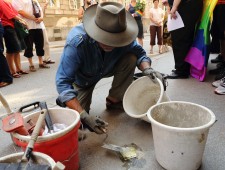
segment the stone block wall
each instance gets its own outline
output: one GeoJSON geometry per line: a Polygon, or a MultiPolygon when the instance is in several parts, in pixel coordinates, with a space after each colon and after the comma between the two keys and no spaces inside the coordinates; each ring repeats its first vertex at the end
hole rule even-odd
{"type": "MultiPolygon", "coordinates": [[[[75,9],[74,6],[71,6],[71,2],[75,2],[71,0],[59,0],[60,5],[59,7],[51,6],[49,5],[45,10],[44,19],[44,23],[46,27],[46,29],[48,33],[49,41],[61,40],[66,39],[66,37],[71,28],[78,24],[80,21],[79,22],[77,17],[78,13],[78,9],[75,9]]],[[[45,0],[39,0],[40,5],[43,6],[44,6],[45,0]]]]}
{"type": "MultiPolygon", "coordinates": [[[[76,2],[72,0],[58,0],[58,3],[60,3],[60,7],[54,7],[48,6],[46,10],[45,11],[44,21],[48,34],[50,42],[51,41],[58,40],[62,40],[66,39],[67,35],[71,28],[78,24],[79,22],[77,17],[78,13],[78,9],[74,9],[74,4],[71,2],[76,2]]],[[[143,18],[144,32],[149,32],[150,19],[149,18],[149,10],[152,6],[154,1],[150,0],[146,0],[146,5],[145,14],[143,18]]],[[[117,0],[124,4],[130,2],[127,0],[117,0]]],[[[43,6],[45,2],[45,0],[39,0],[40,5],[43,6]]],[[[83,0],[80,0],[80,2],[78,5],[83,3],[83,0]]],[[[101,2],[106,0],[97,0],[101,2]]],[[[160,4],[161,2],[161,0],[160,0],[160,4]]]]}

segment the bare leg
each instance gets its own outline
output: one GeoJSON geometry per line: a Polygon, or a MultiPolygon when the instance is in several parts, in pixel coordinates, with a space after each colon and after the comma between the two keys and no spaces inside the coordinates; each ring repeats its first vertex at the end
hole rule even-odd
{"type": "Polygon", "coordinates": [[[38,56],[39,64],[39,65],[43,64],[43,61],[42,56],[38,56]]]}
{"type": "Polygon", "coordinates": [[[48,65],[43,62],[43,60],[42,56],[38,56],[39,64],[39,68],[50,68],[48,65]]]}
{"type": "Polygon", "coordinates": [[[30,66],[34,66],[33,62],[32,57],[27,59],[29,60],[28,61],[30,66]]]}
{"type": "Polygon", "coordinates": [[[153,45],[150,45],[150,54],[153,54],[153,45]]]}
{"type": "Polygon", "coordinates": [[[162,51],[162,45],[158,45],[159,49],[159,52],[161,55],[162,51]]]}
{"type": "Polygon", "coordinates": [[[29,68],[31,72],[35,72],[36,70],[33,63],[32,57],[30,58],[28,58],[29,64],[29,68]]]}
{"type": "Polygon", "coordinates": [[[16,68],[16,72],[19,74],[28,74],[28,72],[27,72],[22,69],[21,64],[20,53],[18,52],[19,53],[15,53],[14,57],[14,61],[16,68]]]}
{"type": "Polygon", "coordinates": [[[14,61],[16,69],[16,73],[17,72],[21,71],[21,65],[20,56],[19,52],[17,53],[15,53],[14,57],[14,61]]]}
{"type": "Polygon", "coordinates": [[[6,52],[6,57],[9,67],[11,74],[15,73],[16,71],[14,65],[14,53],[9,53],[11,54],[7,53],[6,52]]]}
{"type": "Polygon", "coordinates": [[[6,57],[10,70],[11,73],[14,78],[20,78],[20,76],[16,71],[15,67],[14,66],[14,61],[15,53],[9,54],[7,52],[6,57]]]}

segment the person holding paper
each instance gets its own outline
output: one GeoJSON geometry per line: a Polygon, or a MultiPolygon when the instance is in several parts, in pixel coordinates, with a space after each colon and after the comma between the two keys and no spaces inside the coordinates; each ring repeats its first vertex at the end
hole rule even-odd
{"type": "Polygon", "coordinates": [[[165,5],[170,5],[171,9],[169,13],[169,18],[170,16],[172,20],[177,18],[177,12],[179,13],[184,23],[184,27],[171,31],[172,42],[172,46],[174,55],[175,66],[175,70],[174,71],[173,69],[171,74],[167,76],[167,78],[172,79],[173,79],[189,78],[190,72],[190,64],[186,62],[185,63],[185,58],[188,52],[192,45],[194,39],[195,29],[197,22],[200,18],[202,13],[203,5],[203,0],[164,0],[163,3],[165,5]]]}

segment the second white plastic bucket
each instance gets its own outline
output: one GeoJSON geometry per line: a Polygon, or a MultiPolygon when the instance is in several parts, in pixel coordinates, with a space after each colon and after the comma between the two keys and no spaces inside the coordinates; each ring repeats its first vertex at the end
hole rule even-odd
{"type": "Polygon", "coordinates": [[[149,120],[147,117],[147,112],[151,106],[155,105],[155,104],[163,102],[170,101],[170,100],[166,93],[165,93],[163,85],[161,81],[157,78],[157,82],[155,83],[148,77],[146,76],[142,76],[144,77],[141,77],[136,80],[129,86],[124,95],[123,102],[123,106],[126,113],[130,116],[134,118],[139,118],[149,122],[149,120]]]}
{"type": "Polygon", "coordinates": [[[155,154],[157,160],[161,166],[168,170],[195,170],[199,168],[201,164],[204,150],[207,139],[209,128],[214,124],[215,120],[215,116],[212,111],[205,107],[200,105],[188,102],[176,101],[166,102],[155,105],[150,108],[147,115],[151,122],[153,135],[155,154]]]}

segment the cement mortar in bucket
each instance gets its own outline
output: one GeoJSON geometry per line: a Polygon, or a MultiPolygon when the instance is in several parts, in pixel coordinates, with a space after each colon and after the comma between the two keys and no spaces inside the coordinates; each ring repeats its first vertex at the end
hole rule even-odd
{"type": "MultiPolygon", "coordinates": [[[[64,124],[68,127],[58,132],[44,136],[39,136],[34,146],[34,151],[41,152],[46,154],[53,158],[55,162],[59,161],[66,166],[65,170],[77,170],[79,167],[78,141],[78,129],[80,125],[80,117],[79,113],[74,110],[65,108],[50,108],[49,111],[53,124],[55,123],[59,123],[64,124]]],[[[24,151],[30,139],[30,136],[26,136],[18,134],[19,133],[12,133],[14,143],[21,147],[24,151]]],[[[32,122],[36,122],[41,111],[37,111],[24,117],[24,122],[28,122],[28,120],[32,120],[32,122]]],[[[45,126],[44,124],[43,127],[45,126]]]]}
{"type": "Polygon", "coordinates": [[[154,142],[155,156],[160,165],[166,169],[171,170],[195,170],[199,168],[201,164],[204,150],[207,139],[209,129],[214,123],[216,119],[212,111],[205,107],[197,104],[187,102],[177,101],[168,102],[160,103],[151,107],[148,112],[147,115],[152,125],[153,138],[154,142]]]}
{"type": "Polygon", "coordinates": [[[123,102],[123,106],[126,113],[130,116],[134,118],[139,118],[149,122],[149,120],[147,117],[147,112],[151,106],[163,102],[170,101],[170,100],[166,93],[165,93],[163,85],[161,81],[157,78],[157,82],[155,83],[148,77],[146,76],[142,76],[144,77],[141,77],[136,80],[129,86],[124,95],[123,102]]]}
{"type": "MultiPolygon", "coordinates": [[[[57,167],[56,165],[56,162],[49,156],[45,154],[38,152],[33,152],[32,154],[34,155],[35,159],[35,163],[39,165],[48,165],[52,168],[50,169],[53,169],[57,167]]],[[[0,158],[0,163],[20,163],[21,160],[24,153],[22,152],[18,152],[20,153],[11,154],[0,158]]],[[[62,168],[57,168],[60,169],[62,168]]]]}

